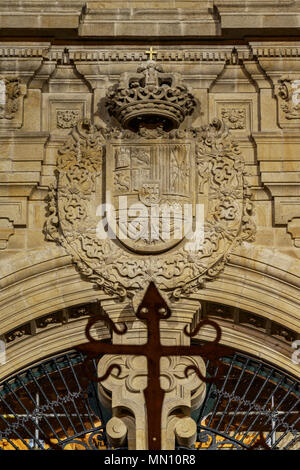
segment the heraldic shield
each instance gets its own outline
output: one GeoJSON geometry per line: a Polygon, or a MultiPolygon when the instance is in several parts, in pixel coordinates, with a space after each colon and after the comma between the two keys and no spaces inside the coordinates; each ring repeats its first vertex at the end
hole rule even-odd
{"type": "Polygon", "coordinates": [[[145,253],[157,253],[165,251],[178,244],[192,229],[192,219],[190,215],[195,212],[193,207],[195,203],[195,146],[193,142],[175,137],[171,138],[169,132],[154,139],[154,130],[149,134],[144,136],[128,133],[118,139],[112,138],[107,146],[106,159],[106,191],[107,201],[112,211],[110,222],[110,227],[122,244],[136,252],[145,253]]]}

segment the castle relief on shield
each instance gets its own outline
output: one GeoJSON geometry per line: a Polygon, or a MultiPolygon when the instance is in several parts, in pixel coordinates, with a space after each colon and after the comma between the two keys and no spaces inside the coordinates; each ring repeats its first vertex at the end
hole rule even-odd
{"type": "Polygon", "coordinates": [[[88,120],[78,122],[64,146],[58,151],[57,168],[57,187],[52,187],[49,194],[48,217],[45,229],[48,239],[56,241],[66,249],[83,275],[110,295],[131,299],[152,281],[172,299],[184,297],[200,289],[207,280],[216,277],[223,269],[233,249],[244,240],[253,240],[255,228],[251,218],[252,211],[251,196],[245,180],[245,168],[243,158],[237,145],[232,138],[224,122],[217,120],[201,128],[184,128],[185,117],[193,113],[196,103],[192,93],[186,87],[178,74],[166,73],[155,63],[150,61],[138,68],[136,73],[124,73],[118,84],[108,90],[106,100],[108,112],[120,123],[119,127],[97,128],[88,120]]]}

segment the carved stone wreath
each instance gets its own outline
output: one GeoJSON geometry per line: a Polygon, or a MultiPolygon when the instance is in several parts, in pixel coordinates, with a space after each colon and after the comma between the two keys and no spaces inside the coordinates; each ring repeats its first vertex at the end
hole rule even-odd
{"type": "Polygon", "coordinates": [[[121,298],[132,298],[143,290],[151,280],[173,300],[190,295],[203,287],[205,281],[215,278],[223,269],[232,251],[244,240],[252,241],[255,233],[255,227],[251,218],[252,212],[251,194],[245,180],[245,166],[237,144],[231,138],[223,121],[217,120],[202,128],[193,128],[183,131],[166,132],[160,128],[147,130],[142,128],[138,134],[128,131],[122,131],[115,129],[98,129],[90,122],[84,119],[74,128],[68,141],[58,153],[57,168],[57,187],[52,187],[49,192],[48,213],[45,229],[47,239],[55,241],[64,247],[72,257],[82,275],[99,286],[105,293],[121,298]],[[190,140],[194,149],[194,166],[191,170],[195,177],[195,191],[198,201],[206,206],[203,244],[196,250],[190,250],[189,243],[184,239],[178,244],[162,253],[137,253],[120,243],[118,239],[98,239],[96,227],[99,221],[96,211],[97,205],[103,201],[103,190],[108,188],[103,184],[105,159],[112,157],[106,152],[112,139],[118,138],[122,142],[137,142],[143,144],[154,138],[158,144],[164,139],[175,141],[183,137],[190,140]]]}

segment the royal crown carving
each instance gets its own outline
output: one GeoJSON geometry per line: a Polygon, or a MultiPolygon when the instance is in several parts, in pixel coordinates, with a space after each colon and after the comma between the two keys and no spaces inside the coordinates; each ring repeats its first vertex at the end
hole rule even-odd
{"type": "Polygon", "coordinates": [[[132,130],[137,130],[141,122],[161,123],[165,130],[176,128],[184,121],[185,117],[191,114],[194,110],[196,103],[193,95],[189,93],[178,74],[174,74],[164,73],[161,66],[149,61],[147,65],[143,65],[138,68],[136,73],[124,73],[118,86],[110,88],[107,94],[107,108],[110,114],[118,120],[123,128],[128,128],[132,130]]]}
{"type": "Polygon", "coordinates": [[[232,251],[240,242],[253,240],[255,229],[252,219],[251,193],[246,182],[245,165],[238,146],[231,137],[225,124],[219,119],[204,127],[167,131],[161,122],[156,127],[142,121],[137,132],[112,128],[96,128],[88,119],[80,122],[73,129],[68,141],[58,152],[57,169],[57,187],[52,187],[49,194],[48,216],[45,231],[48,239],[58,241],[72,257],[81,273],[107,293],[122,298],[132,298],[143,291],[150,281],[154,281],[158,287],[173,299],[187,296],[203,287],[205,281],[215,278],[223,269],[232,251]]]}
{"type": "Polygon", "coordinates": [[[300,119],[300,101],[299,97],[300,93],[300,80],[289,76],[286,76],[281,78],[278,82],[279,82],[278,91],[278,95],[284,103],[281,103],[281,108],[285,114],[285,118],[288,120],[300,119]]]}
{"type": "Polygon", "coordinates": [[[246,110],[242,108],[222,108],[221,111],[221,115],[227,126],[230,130],[242,130],[246,128],[246,110]]]}

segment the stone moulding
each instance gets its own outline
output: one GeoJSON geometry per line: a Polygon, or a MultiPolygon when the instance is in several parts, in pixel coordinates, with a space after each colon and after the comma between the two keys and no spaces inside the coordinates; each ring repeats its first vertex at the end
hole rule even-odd
{"type": "Polygon", "coordinates": [[[120,36],[133,37],[138,36],[149,37],[190,36],[199,35],[212,36],[220,34],[220,27],[219,20],[214,12],[212,0],[201,0],[196,2],[180,1],[145,2],[87,2],[82,11],[78,31],[79,36],[89,37],[90,36],[120,36]]]}
{"type": "MultiPolygon", "coordinates": [[[[291,265],[294,258],[275,255],[271,250],[255,249],[255,244],[246,244],[242,251],[234,254],[225,271],[212,283],[208,283],[205,288],[190,298],[203,302],[203,314],[219,322],[224,333],[222,342],[240,350],[262,355],[266,359],[296,375],[298,366],[292,364],[291,359],[292,350],[287,339],[289,335],[298,331],[298,340],[300,332],[298,326],[299,298],[298,291],[300,284],[299,273],[289,274],[284,270],[288,259],[291,265]],[[267,325],[265,330],[259,329],[253,324],[245,323],[245,315],[257,316],[257,323],[270,319],[272,323],[267,325]],[[242,322],[234,323],[232,315],[236,313],[236,305],[240,310],[242,322]],[[222,312],[232,306],[231,317],[223,319],[222,312]],[[205,310],[205,299],[214,303],[210,309],[205,310]],[[274,293],[280,292],[280,297],[274,304],[274,293]],[[278,337],[275,329],[283,335],[278,337]],[[237,337],[240,337],[239,343],[235,342],[237,337]],[[285,330],[289,330],[284,337],[285,330]]],[[[12,257],[9,266],[5,258],[0,264],[1,278],[0,319],[3,333],[14,331],[17,327],[36,319],[46,316],[59,309],[72,308],[71,317],[79,308],[75,306],[101,301],[101,305],[108,301],[118,309],[122,307],[116,297],[112,298],[94,288],[92,283],[84,281],[74,268],[70,258],[63,249],[53,243],[48,243],[48,247],[38,250],[31,250],[25,257],[23,252],[12,257]]],[[[27,335],[22,338],[17,338],[9,344],[8,350],[10,361],[5,368],[1,367],[1,377],[5,376],[13,371],[15,354],[19,353],[18,368],[33,361],[33,340],[37,345],[34,351],[34,360],[41,358],[41,354],[55,354],[58,350],[54,337],[65,341],[58,349],[63,350],[84,341],[84,335],[70,343],[70,320],[67,324],[49,324],[46,328],[37,329],[37,334],[33,337],[27,335]]],[[[85,329],[82,323],[80,332],[85,329]]],[[[73,318],[72,325],[77,325],[73,318]]]]}
{"type": "Polygon", "coordinates": [[[287,232],[291,234],[294,244],[295,247],[300,248],[300,217],[296,217],[289,221],[287,227],[287,232]]]}
{"type": "Polygon", "coordinates": [[[0,250],[6,249],[9,238],[14,234],[14,226],[12,222],[9,218],[4,218],[0,217],[0,250]]]}
{"type": "MultiPolygon", "coordinates": [[[[225,304],[207,301],[202,301],[202,307],[199,313],[199,319],[212,319],[226,326],[229,330],[234,323],[234,326],[244,332],[245,328],[255,331],[255,334],[260,334],[268,337],[268,341],[278,339],[283,347],[290,346],[292,342],[300,338],[300,334],[281,324],[271,320],[263,316],[225,304]]],[[[34,336],[44,331],[44,329],[57,328],[63,325],[84,318],[90,318],[95,312],[95,305],[99,308],[97,301],[81,305],[65,308],[40,316],[9,331],[4,331],[2,335],[3,339],[6,343],[10,343],[17,342],[24,339],[24,336],[34,336]]],[[[102,329],[106,330],[104,324],[102,329]]],[[[107,334],[109,335],[108,329],[107,334]]]]}
{"type": "Polygon", "coordinates": [[[298,2],[292,0],[264,1],[248,0],[247,2],[216,0],[201,0],[195,1],[181,0],[153,2],[133,1],[98,1],[86,2],[85,0],[59,1],[36,0],[10,1],[9,6],[5,0],[0,1],[0,16],[2,28],[16,29],[33,28],[41,29],[53,28],[66,31],[71,30],[77,30],[79,36],[86,37],[160,37],[219,37],[224,29],[233,31],[237,28],[245,30],[254,29],[259,32],[271,27],[278,34],[285,28],[298,28],[300,12],[298,2]],[[13,16],[10,11],[15,11],[13,16]]]}
{"type": "MultiPolygon", "coordinates": [[[[58,350],[66,350],[72,348],[85,340],[84,329],[86,322],[86,315],[66,323],[48,324],[46,327],[38,329],[34,332],[34,325],[30,325],[30,322],[7,332],[7,337],[0,336],[0,339],[7,341],[7,339],[12,338],[10,342],[6,344],[8,360],[6,364],[1,367],[0,374],[1,380],[8,376],[16,370],[16,363],[18,368],[23,368],[33,361],[37,361],[48,355],[57,353],[58,350]],[[24,336],[21,332],[26,330],[24,336]]],[[[243,329],[238,325],[233,324],[231,321],[225,322],[221,318],[217,318],[208,314],[208,317],[218,321],[222,329],[222,344],[256,355],[259,353],[265,359],[280,367],[285,369],[296,376],[298,372],[298,366],[293,364],[291,360],[292,349],[287,337],[276,337],[276,331],[272,331],[267,334],[251,327],[250,330],[245,327],[243,329]]],[[[108,340],[110,337],[108,330],[105,326],[101,327],[97,332],[98,334],[97,339],[108,340]]],[[[203,336],[198,338],[200,340],[212,339],[211,332],[209,328],[205,332],[203,336]]],[[[282,332],[284,329],[283,325],[278,325],[282,332]]],[[[73,307],[70,309],[76,311],[79,307],[73,307]]],[[[224,304],[219,307],[224,309],[224,304]]]]}

